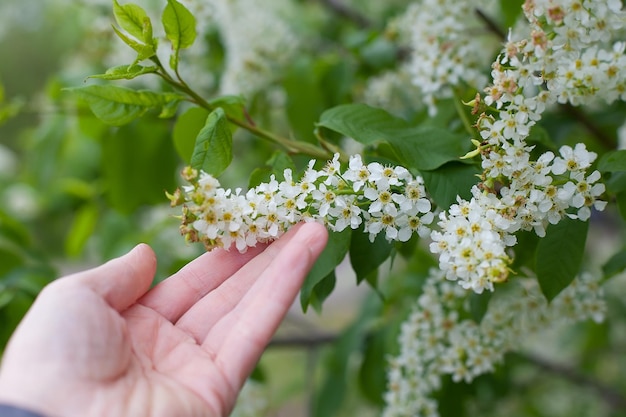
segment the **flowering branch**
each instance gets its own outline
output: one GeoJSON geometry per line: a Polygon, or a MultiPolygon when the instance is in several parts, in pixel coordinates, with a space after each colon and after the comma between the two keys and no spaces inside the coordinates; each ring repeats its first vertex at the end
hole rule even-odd
{"type": "MultiPolygon", "coordinates": [[[[242,128],[262,138],[270,141],[281,146],[288,152],[303,154],[316,158],[323,159],[329,159],[333,154],[324,149],[307,142],[296,141],[281,137],[271,132],[258,127],[249,121],[238,119],[226,113],[226,117],[229,122],[242,128]]],[[[157,74],[169,84],[178,90],[183,92],[189,96],[191,102],[209,111],[215,110],[215,107],[208,102],[193,90],[188,85],[176,71],[177,80],[171,77],[167,72],[157,56],[150,58],[160,69],[157,74]]]]}

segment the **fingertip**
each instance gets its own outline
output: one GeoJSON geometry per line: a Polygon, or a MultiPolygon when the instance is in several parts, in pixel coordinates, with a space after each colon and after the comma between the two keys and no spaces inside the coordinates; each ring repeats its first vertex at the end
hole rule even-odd
{"type": "Polygon", "coordinates": [[[328,230],[323,224],[316,222],[307,222],[300,227],[295,238],[299,242],[307,246],[316,259],[326,246],[328,239],[328,230]]]}
{"type": "Polygon", "coordinates": [[[140,243],[134,247],[134,248],[128,253],[138,257],[141,261],[147,265],[152,266],[156,270],[157,259],[156,255],[154,251],[148,244],[144,243],[140,243]]]}

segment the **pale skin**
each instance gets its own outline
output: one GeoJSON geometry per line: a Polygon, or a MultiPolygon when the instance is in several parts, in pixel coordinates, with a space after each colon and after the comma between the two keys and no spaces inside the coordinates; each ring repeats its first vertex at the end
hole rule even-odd
{"type": "Polygon", "coordinates": [[[156,267],[156,257],[147,245],[141,244],[125,255],[96,268],[56,280],[43,290],[15,332],[6,349],[0,371],[0,402],[19,406],[53,417],[93,416],[138,417],[210,417],[227,416],[232,409],[239,391],[294,300],[306,275],[326,244],[327,232],[321,224],[309,223],[295,227],[274,243],[249,249],[244,255],[235,251],[215,250],[199,257],[178,272],[151,289],[156,267]]]}

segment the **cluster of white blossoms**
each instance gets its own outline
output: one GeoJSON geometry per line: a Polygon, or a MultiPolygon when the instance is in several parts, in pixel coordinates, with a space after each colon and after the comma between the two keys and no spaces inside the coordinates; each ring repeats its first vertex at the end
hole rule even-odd
{"type": "Polygon", "coordinates": [[[290,9],[294,6],[287,0],[275,0],[263,3],[252,0],[210,0],[210,4],[214,10],[214,20],[218,27],[226,55],[226,61],[220,84],[220,93],[249,96],[258,92],[276,79],[283,67],[288,64],[300,46],[300,37],[290,23],[290,16],[295,12],[290,9]]]}
{"type": "Polygon", "coordinates": [[[500,56],[492,66],[492,84],[486,88],[485,104],[498,108],[499,112],[496,122],[479,121],[478,127],[483,130],[482,137],[493,145],[508,143],[520,146],[529,134],[530,129],[539,119],[548,106],[555,103],[569,103],[573,105],[585,105],[601,100],[610,103],[618,99],[626,100],[626,44],[623,37],[626,26],[626,15],[619,0],[604,2],[589,0],[527,0],[522,8],[528,22],[527,30],[520,40],[513,39],[515,35],[510,35],[500,56]]]}
{"type": "Polygon", "coordinates": [[[505,250],[516,243],[515,232],[533,230],[538,236],[543,237],[549,224],[557,224],[564,216],[585,221],[589,219],[592,209],[603,210],[607,203],[599,199],[605,191],[605,185],[598,182],[601,173],[596,170],[587,176],[588,170],[597,155],[587,150],[583,143],[574,147],[562,146],[557,157],[551,152],[544,153],[537,161],[530,160],[529,148],[506,147],[507,151],[504,155],[490,150],[490,157],[483,160],[484,175],[486,179],[481,185],[472,187],[473,198],[469,201],[459,199],[448,211],[439,213],[439,231],[432,231],[431,252],[439,254],[439,265],[449,280],[458,280],[461,285],[479,293],[486,289],[493,291],[493,284],[507,280],[511,259],[505,250]],[[490,189],[498,184],[499,190],[490,189]]]}
{"type": "Polygon", "coordinates": [[[484,22],[481,22],[476,12],[478,8],[490,9],[495,2],[488,0],[478,0],[461,2],[453,0],[421,0],[411,4],[399,24],[408,27],[410,34],[411,61],[407,66],[413,84],[421,90],[423,101],[428,106],[430,114],[435,114],[437,110],[436,103],[438,99],[452,97],[453,93],[452,87],[462,84],[467,84],[479,89],[485,87],[488,80],[484,73],[484,63],[490,61],[497,50],[497,44],[487,32],[484,22]]]}
{"type": "Polygon", "coordinates": [[[386,406],[383,413],[383,417],[438,417],[437,402],[432,396],[441,386],[442,377],[449,374],[454,382],[464,381],[468,383],[481,374],[492,372],[508,351],[524,349],[524,342],[529,335],[563,324],[591,319],[600,323],[604,318],[606,308],[599,280],[588,274],[583,274],[566,289],[548,304],[534,279],[517,279],[509,285],[508,291],[499,293],[491,300],[485,315],[479,323],[471,319],[461,319],[460,313],[468,312],[467,292],[448,281],[440,271],[433,270],[423,287],[423,292],[410,316],[402,325],[399,337],[400,353],[391,360],[388,372],[388,384],[385,396],[386,406]]]}
{"type": "MultiPolygon", "coordinates": [[[[610,102],[626,98],[626,69],[625,42],[610,42],[626,25],[626,15],[621,9],[621,2],[602,2],[567,0],[527,0],[524,5],[524,12],[530,27],[528,37],[518,41],[509,40],[500,56],[492,66],[493,84],[486,88],[485,104],[495,107],[496,115],[482,113],[475,122],[482,139],[476,152],[481,155],[483,172],[480,187],[473,187],[471,202],[461,201],[447,212],[440,215],[441,232],[433,232],[432,251],[440,254],[440,266],[450,279],[459,279],[463,286],[479,292],[506,277],[510,260],[504,250],[515,243],[514,233],[520,230],[534,230],[538,236],[543,237],[549,224],[556,224],[565,216],[586,221],[591,216],[591,208],[602,211],[607,203],[599,199],[605,190],[598,171],[588,172],[597,155],[581,144],[561,147],[558,156],[549,151],[534,160],[531,156],[532,147],[526,142],[531,130],[548,106],[556,103],[587,104],[600,99],[610,102]],[[478,247],[468,242],[480,241],[478,247]]],[[[475,105],[481,106],[479,98],[475,105]]]]}
{"type": "Polygon", "coordinates": [[[270,182],[261,184],[243,193],[241,189],[234,190],[221,188],[217,179],[203,172],[187,169],[184,178],[191,183],[170,196],[173,205],[184,205],[181,230],[188,241],[202,241],[208,249],[219,247],[229,248],[233,244],[242,253],[258,242],[267,242],[276,239],[292,226],[303,221],[315,221],[325,224],[331,231],[340,232],[347,228],[356,229],[362,226],[372,242],[380,232],[390,241],[408,241],[415,232],[424,238],[430,234],[429,226],[434,217],[430,200],[427,196],[421,177],[414,177],[406,168],[386,166],[376,162],[365,164],[359,155],[351,156],[347,170],[342,172],[338,154],[320,170],[314,169],[315,160],[311,161],[300,180],[295,182],[290,169],[284,170],[284,181],[278,182],[273,175],[270,182]]]}

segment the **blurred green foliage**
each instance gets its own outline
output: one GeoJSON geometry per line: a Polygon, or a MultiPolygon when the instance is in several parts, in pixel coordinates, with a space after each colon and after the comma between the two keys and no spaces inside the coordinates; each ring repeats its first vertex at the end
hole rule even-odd
{"type": "MultiPolygon", "coordinates": [[[[296,143],[306,150],[324,140],[325,151],[341,147],[344,135],[360,140],[366,160],[401,163],[422,174],[435,202],[446,208],[476,183],[477,166],[457,160],[468,149],[453,101],[442,101],[437,117],[430,117],[424,108],[405,107],[400,118],[369,106],[348,104],[358,100],[367,79],[397,65],[402,52],[384,26],[410,1],[354,1],[344,3],[368,19],[359,23],[326,7],[324,1],[293,1],[303,11],[301,32],[310,36],[305,46],[266,90],[245,98],[221,97],[216,86],[208,88],[202,101],[192,99],[154,75],[155,68],[133,66],[136,62],[105,62],[109,52],[122,42],[107,26],[106,35],[93,22],[96,18],[119,22],[120,28],[141,39],[142,45],[127,41],[140,56],[151,58],[157,43],[149,31],[132,19],[124,19],[120,4],[103,5],[86,2],[32,2],[26,19],[8,25],[0,35],[0,233],[0,345],[2,347],[41,289],[59,275],[105,261],[144,240],[154,248],[159,260],[157,280],[165,277],[202,252],[202,247],[186,245],[178,232],[177,211],[169,208],[165,193],[178,187],[180,169],[188,163],[212,167],[226,186],[256,185],[289,168],[302,171],[310,157],[281,143],[258,140],[264,134],[236,127],[232,120],[249,120],[296,143]],[[112,92],[130,102],[111,107],[99,100],[112,92]],[[85,80],[96,73],[103,79],[85,80]]],[[[324,352],[311,411],[314,416],[350,415],[351,400],[377,411],[384,402],[387,359],[398,350],[397,335],[435,261],[418,238],[398,246],[381,239],[372,242],[360,230],[333,235],[329,247],[311,273],[301,295],[302,306],[319,310],[340,279],[334,268],[349,254],[358,284],[364,282],[373,288],[356,318],[324,352]]],[[[601,395],[557,370],[547,369],[525,357],[512,355],[500,369],[467,385],[446,381],[439,393],[441,417],[484,415],[554,416],[544,404],[551,393],[574,399],[580,416],[621,416],[623,409],[606,405],[601,395]]],[[[573,124],[571,113],[550,113],[529,140],[540,150],[584,141],[594,150],[605,155],[598,166],[606,176],[610,197],[618,203],[597,222],[598,234],[565,223],[541,245],[535,235],[519,233],[514,270],[538,266],[539,279],[564,272],[559,284],[543,291],[549,297],[559,292],[586,259],[583,245],[601,246],[602,233],[612,230],[612,239],[622,243],[626,204],[625,155],[609,152],[573,124]],[[554,260],[580,250],[571,262],[554,260]],[[536,252],[543,244],[553,248],[536,252]]],[[[579,371],[620,392],[626,392],[626,362],[623,357],[626,309],[623,282],[609,282],[610,321],[603,325],[583,324],[558,332],[570,342],[564,352],[581,366],[579,371]]],[[[189,17],[173,24],[171,15],[177,2],[156,2],[158,11],[169,6],[167,37],[175,46],[168,64],[173,71],[184,65],[186,50],[196,38],[189,30],[189,17]]],[[[201,69],[218,81],[223,77],[225,46],[216,28],[197,40],[209,46],[201,69]]],[[[590,117],[611,134],[623,123],[626,107],[621,102],[601,111],[590,110],[590,117]]],[[[620,275],[626,267],[624,248],[610,246],[603,272],[607,279],[620,275]]],[[[520,12],[502,0],[503,26],[512,24],[520,12]]],[[[489,300],[485,297],[473,300],[472,312],[479,321],[489,300]]],[[[20,7],[19,0],[3,0],[3,7],[20,7]]]]}

